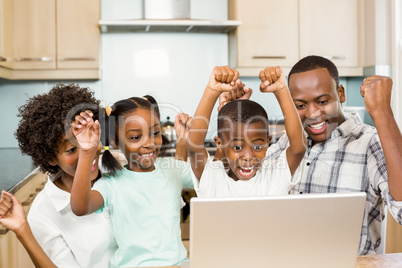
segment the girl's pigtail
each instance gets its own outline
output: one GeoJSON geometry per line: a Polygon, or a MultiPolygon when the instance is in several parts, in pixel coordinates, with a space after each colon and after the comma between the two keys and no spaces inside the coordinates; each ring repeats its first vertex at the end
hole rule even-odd
{"type": "Polygon", "coordinates": [[[101,143],[102,141],[104,151],[102,159],[102,165],[107,173],[113,174],[117,171],[122,169],[122,168],[118,160],[114,157],[110,151],[110,140],[116,135],[113,135],[115,131],[115,119],[114,121],[115,116],[112,115],[112,108],[108,107],[100,109],[99,113],[99,117],[101,124],[101,143]]]}

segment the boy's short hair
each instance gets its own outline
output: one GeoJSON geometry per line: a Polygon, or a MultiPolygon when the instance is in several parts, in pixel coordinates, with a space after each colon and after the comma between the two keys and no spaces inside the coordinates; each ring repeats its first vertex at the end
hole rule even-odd
{"type": "Polygon", "coordinates": [[[57,166],[51,166],[48,162],[53,160],[57,153],[57,149],[63,137],[66,133],[66,124],[70,123],[73,118],[82,111],[91,110],[94,112],[94,118],[97,116],[96,111],[100,102],[95,99],[93,92],[86,88],[81,88],[77,85],[72,84],[68,85],[60,84],[56,84],[49,92],[41,95],[37,95],[27,100],[26,104],[20,107],[18,117],[21,117],[17,130],[14,134],[18,142],[20,148],[23,154],[31,156],[35,166],[39,166],[42,171],[54,174],[61,169],[57,166]]]}
{"type": "Polygon", "coordinates": [[[227,126],[234,122],[243,123],[251,123],[262,122],[266,124],[267,128],[267,133],[269,136],[269,125],[268,116],[264,108],[259,104],[253,101],[249,100],[235,100],[228,103],[222,107],[218,114],[218,136],[220,137],[225,128],[229,128],[227,126]]]}
{"type": "Polygon", "coordinates": [[[312,55],[304,58],[298,61],[292,68],[288,76],[288,85],[292,74],[300,73],[314,70],[318,69],[323,68],[327,69],[329,74],[334,80],[336,84],[336,88],[340,87],[339,86],[339,76],[337,68],[334,63],[326,58],[320,56],[312,55]]]}

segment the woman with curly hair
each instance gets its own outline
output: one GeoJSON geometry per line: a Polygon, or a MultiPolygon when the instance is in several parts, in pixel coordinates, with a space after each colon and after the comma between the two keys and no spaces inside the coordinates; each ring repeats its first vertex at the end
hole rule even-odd
{"type": "MultiPolygon", "coordinates": [[[[81,88],[77,85],[56,84],[49,93],[35,96],[29,99],[26,104],[19,108],[19,116],[21,120],[15,135],[18,141],[22,153],[31,156],[35,165],[48,174],[48,180],[44,188],[35,199],[30,210],[27,223],[26,217],[20,204],[11,194],[3,191],[0,203],[0,222],[8,228],[14,231],[29,253],[36,267],[108,267],[110,259],[116,249],[116,245],[113,236],[108,211],[81,217],[74,215],[70,206],[70,194],[76,169],[79,162],[79,148],[70,130],[70,124],[73,118],[82,111],[89,110],[96,116],[99,103],[88,88],[81,88]]],[[[101,175],[97,165],[101,148],[100,145],[93,161],[91,172],[92,185],[101,175]]]]}

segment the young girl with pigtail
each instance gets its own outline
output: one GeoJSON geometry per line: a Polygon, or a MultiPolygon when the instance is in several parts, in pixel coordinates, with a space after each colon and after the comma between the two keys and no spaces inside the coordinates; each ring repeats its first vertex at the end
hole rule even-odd
{"type": "MultiPolygon", "coordinates": [[[[158,158],[162,143],[161,127],[159,109],[155,100],[148,95],[143,98],[131,98],[119,101],[109,108],[106,108],[104,118],[100,117],[101,123],[94,121],[89,113],[84,112],[77,116],[73,126],[73,132],[81,147],[80,156],[86,161],[81,161],[78,166],[71,194],[71,206],[74,213],[79,216],[88,214],[108,208],[110,212],[114,234],[118,248],[111,260],[111,267],[132,267],[177,265],[186,259],[187,253],[181,241],[180,218],[181,193],[183,188],[193,188],[191,167],[187,162],[178,160],[168,157],[158,158]],[[100,137],[100,125],[102,125],[102,133],[104,145],[103,166],[109,173],[96,182],[91,191],[89,175],[100,137]],[[122,167],[109,151],[109,145],[119,149],[126,157],[129,165],[122,167]]],[[[185,134],[190,120],[185,114],[179,114],[176,132],[185,134]]]]}

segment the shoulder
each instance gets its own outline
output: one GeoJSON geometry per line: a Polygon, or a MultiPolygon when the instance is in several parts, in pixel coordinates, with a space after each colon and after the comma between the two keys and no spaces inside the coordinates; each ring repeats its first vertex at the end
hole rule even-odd
{"type": "Polygon", "coordinates": [[[100,192],[109,192],[109,190],[114,188],[117,187],[122,180],[127,177],[125,168],[122,169],[113,174],[107,173],[102,174],[102,177],[97,180],[93,185],[91,189],[100,192]]]}
{"type": "Polygon", "coordinates": [[[372,126],[363,123],[358,125],[354,128],[348,133],[344,136],[350,141],[348,142],[354,142],[359,144],[359,146],[365,147],[369,150],[382,150],[380,142],[376,128],[372,126]]]}
{"type": "Polygon", "coordinates": [[[280,138],[277,142],[269,146],[267,151],[266,156],[268,158],[277,158],[289,145],[289,140],[287,135],[285,134],[280,137],[280,138]]]}
{"type": "Polygon", "coordinates": [[[35,214],[40,213],[42,212],[44,207],[47,207],[51,205],[51,201],[47,195],[46,192],[45,187],[43,190],[39,192],[33,201],[31,206],[29,210],[28,217],[28,218],[33,216],[31,215],[37,215],[35,214]]]}
{"type": "Polygon", "coordinates": [[[58,213],[56,208],[54,204],[51,199],[47,195],[45,190],[42,190],[35,198],[32,204],[28,214],[27,219],[32,230],[37,236],[40,233],[49,233],[53,232],[53,231],[58,228],[54,228],[55,225],[54,220],[58,217],[58,213]]]}
{"type": "Polygon", "coordinates": [[[190,168],[191,170],[191,164],[185,161],[175,159],[172,157],[160,157],[155,164],[163,173],[163,171],[180,170],[185,170],[190,168]]]}
{"type": "MultiPolygon", "coordinates": [[[[286,150],[282,150],[274,157],[266,157],[263,162],[261,168],[262,172],[277,172],[282,173],[284,170],[285,172],[289,171],[288,163],[287,161],[286,150]]],[[[266,173],[265,176],[267,176],[266,173]]]]}
{"type": "Polygon", "coordinates": [[[363,123],[359,117],[353,115],[349,118],[339,126],[339,129],[345,137],[353,136],[357,139],[363,139],[368,141],[372,137],[377,135],[377,131],[376,128],[367,124],[363,123]]]}
{"type": "Polygon", "coordinates": [[[214,160],[214,156],[209,156],[205,165],[201,180],[201,181],[210,180],[215,181],[220,178],[226,178],[228,177],[225,171],[224,163],[220,160],[214,160]]]}

